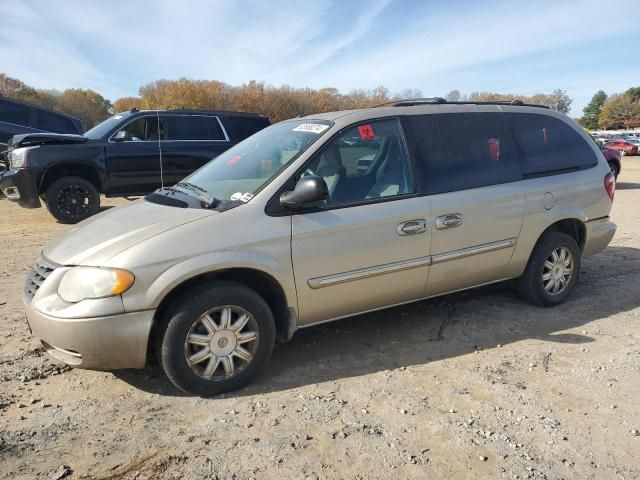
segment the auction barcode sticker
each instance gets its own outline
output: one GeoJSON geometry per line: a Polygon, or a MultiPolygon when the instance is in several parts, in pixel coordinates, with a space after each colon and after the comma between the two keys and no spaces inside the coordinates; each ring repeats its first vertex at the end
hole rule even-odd
{"type": "Polygon", "coordinates": [[[329,128],[329,125],[309,123],[303,123],[294,128],[293,131],[302,132],[307,132],[319,134],[329,128]]]}

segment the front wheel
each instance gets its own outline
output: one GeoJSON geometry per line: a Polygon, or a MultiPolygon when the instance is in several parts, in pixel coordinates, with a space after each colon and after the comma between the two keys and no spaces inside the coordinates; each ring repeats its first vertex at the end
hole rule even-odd
{"type": "Polygon", "coordinates": [[[564,301],[570,294],[578,280],[581,262],[581,252],[574,238],[561,232],[548,232],[541,237],[532,253],[524,273],[518,280],[518,289],[521,296],[532,304],[543,306],[554,306],[564,301]]]}
{"type": "Polygon", "coordinates": [[[157,356],[164,372],[174,385],[185,392],[205,396],[214,395],[239,388],[250,382],[268,362],[275,342],[275,324],[271,310],[262,297],[249,288],[235,282],[225,281],[198,288],[177,299],[163,320],[166,326],[157,339],[157,356]]]}
{"type": "Polygon", "coordinates": [[[47,189],[45,194],[46,204],[49,211],[59,222],[66,224],[75,224],[97,213],[100,207],[100,196],[98,190],[93,183],[83,178],[70,176],[71,177],[63,177],[53,182],[47,189]]]}

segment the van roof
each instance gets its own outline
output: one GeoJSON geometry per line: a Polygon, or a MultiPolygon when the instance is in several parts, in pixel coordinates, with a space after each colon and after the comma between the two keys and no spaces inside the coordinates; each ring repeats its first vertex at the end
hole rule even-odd
{"type": "Polygon", "coordinates": [[[453,112],[476,111],[483,111],[487,112],[500,110],[506,108],[510,109],[535,111],[537,109],[542,109],[551,115],[554,111],[543,105],[533,104],[526,104],[520,100],[510,101],[468,101],[452,102],[436,97],[434,98],[397,100],[366,108],[326,112],[308,115],[301,118],[335,121],[346,116],[359,120],[405,114],[453,112]]]}

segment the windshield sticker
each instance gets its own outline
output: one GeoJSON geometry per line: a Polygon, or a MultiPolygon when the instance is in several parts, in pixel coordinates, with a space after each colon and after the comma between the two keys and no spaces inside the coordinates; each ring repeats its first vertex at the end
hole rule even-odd
{"type": "Polygon", "coordinates": [[[307,132],[312,133],[319,134],[323,132],[329,128],[329,125],[319,124],[308,123],[304,123],[299,125],[293,129],[293,131],[300,132],[307,132]]]}
{"type": "Polygon", "coordinates": [[[230,200],[235,201],[239,200],[242,198],[243,194],[242,192],[237,192],[233,194],[232,194],[230,198],[230,200]]]}
{"type": "Polygon", "coordinates": [[[362,125],[358,126],[358,130],[363,141],[364,140],[371,140],[375,138],[375,136],[376,136],[372,127],[370,124],[365,124],[367,125],[362,125]]]}
{"type": "Polygon", "coordinates": [[[248,193],[243,194],[239,201],[241,201],[245,203],[252,199],[254,195],[252,193],[246,192],[248,193]]]}
{"type": "Polygon", "coordinates": [[[242,156],[240,155],[236,155],[227,161],[228,166],[229,165],[233,165],[242,159],[242,156]]]}

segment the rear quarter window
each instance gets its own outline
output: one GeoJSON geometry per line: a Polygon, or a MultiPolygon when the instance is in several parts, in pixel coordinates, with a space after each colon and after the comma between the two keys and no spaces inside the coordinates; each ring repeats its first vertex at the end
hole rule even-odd
{"type": "Polygon", "coordinates": [[[512,130],[517,143],[523,154],[522,163],[523,175],[528,176],[539,176],[593,167],[597,164],[598,159],[590,144],[576,131],[564,121],[548,115],[523,113],[505,113],[506,117],[512,130]]]}
{"type": "Polygon", "coordinates": [[[168,130],[168,140],[211,140],[222,141],[226,140],[224,133],[217,118],[213,116],[197,115],[190,116],[188,115],[172,115],[167,116],[168,130]]]}
{"type": "Polygon", "coordinates": [[[435,194],[474,188],[517,181],[522,178],[517,149],[502,113],[477,113],[455,113],[409,116],[408,120],[411,136],[415,144],[419,163],[427,193],[435,194]]]}
{"type": "Polygon", "coordinates": [[[269,126],[270,124],[269,120],[264,117],[241,117],[229,116],[223,119],[228,130],[232,131],[233,140],[238,142],[269,126]]]}

